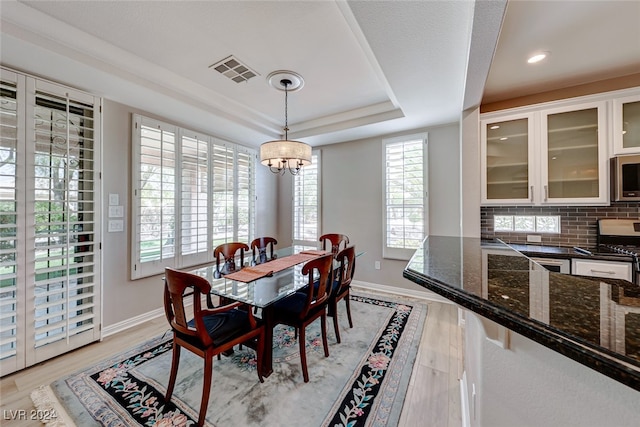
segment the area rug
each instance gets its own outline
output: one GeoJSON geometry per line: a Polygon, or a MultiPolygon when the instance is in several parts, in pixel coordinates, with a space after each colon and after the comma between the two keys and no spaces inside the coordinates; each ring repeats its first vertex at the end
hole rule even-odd
{"type": "MultiPolygon", "coordinates": [[[[307,355],[310,383],[303,382],[297,341],[293,329],[279,324],[274,331],[274,372],[261,384],[257,378],[255,355],[250,349],[236,349],[233,355],[215,361],[206,425],[213,427],[302,425],[307,426],[397,426],[425,320],[427,306],[416,300],[401,298],[394,299],[366,294],[352,295],[351,308],[354,328],[349,328],[343,302],[339,307],[341,343],[336,342],[331,319],[327,323],[330,356],[325,358],[322,349],[319,320],[307,328],[307,355]]],[[[202,388],[203,359],[183,350],[175,388],[170,402],[164,400],[172,356],[170,334],[165,334],[53,383],[49,386],[58,402],[77,426],[191,426],[197,420],[202,388]]]]}

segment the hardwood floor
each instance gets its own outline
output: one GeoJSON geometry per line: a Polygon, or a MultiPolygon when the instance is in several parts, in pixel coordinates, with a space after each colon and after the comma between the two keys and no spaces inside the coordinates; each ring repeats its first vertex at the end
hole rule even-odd
{"type": "Polygon", "coordinates": [[[461,329],[458,325],[457,309],[455,305],[429,302],[428,307],[426,324],[424,329],[419,350],[411,378],[399,424],[400,427],[462,427],[460,388],[459,380],[462,375],[462,347],[463,343],[461,329]]]}
{"type": "MultiPolygon", "coordinates": [[[[429,302],[426,325],[424,329],[418,354],[410,382],[399,425],[403,427],[458,427],[462,425],[459,384],[458,380],[461,373],[462,338],[460,329],[457,324],[457,310],[455,305],[429,302]]],[[[11,420],[13,414],[20,410],[24,410],[27,417],[34,408],[30,398],[31,391],[43,384],[48,384],[85,366],[103,359],[108,354],[113,354],[124,350],[137,343],[164,332],[168,329],[165,317],[161,317],[147,322],[132,330],[128,330],[105,338],[102,342],[92,344],[72,352],[10,375],[0,379],[0,425],[7,427],[17,426],[26,427],[42,425],[38,420],[11,420]]]]}

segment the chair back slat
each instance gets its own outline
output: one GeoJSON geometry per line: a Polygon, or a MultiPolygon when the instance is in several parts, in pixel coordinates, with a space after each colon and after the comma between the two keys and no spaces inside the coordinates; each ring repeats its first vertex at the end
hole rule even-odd
{"type": "Polygon", "coordinates": [[[244,252],[250,249],[248,245],[242,242],[231,242],[218,245],[214,250],[214,257],[216,261],[216,272],[221,275],[233,272],[242,269],[244,266],[244,252]],[[239,258],[239,267],[237,266],[235,261],[239,250],[240,253],[239,258]]]}
{"type": "Polygon", "coordinates": [[[304,318],[310,310],[325,303],[328,299],[331,288],[331,284],[333,280],[333,255],[328,254],[308,262],[302,267],[302,274],[307,276],[309,282],[306,306],[300,314],[300,318],[304,318]],[[318,272],[317,276],[314,275],[314,270],[318,272]],[[313,285],[317,282],[318,286],[313,285]]]}
{"type": "Polygon", "coordinates": [[[355,246],[349,246],[338,253],[336,259],[340,264],[338,272],[338,279],[340,284],[339,289],[343,289],[347,287],[351,284],[355,271],[355,246]]]}
{"type": "Polygon", "coordinates": [[[193,274],[169,268],[165,268],[165,290],[164,297],[165,313],[170,325],[175,331],[195,338],[205,345],[210,345],[212,341],[202,321],[202,308],[201,299],[203,295],[207,295],[211,289],[209,282],[204,278],[193,274]],[[191,296],[193,297],[193,317],[195,320],[195,327],[189,327],[188,323],[185,299],[191,296]]]}
{"type": "Polygon", "coordinates": [[[250,247],[252,251],[252,260],[254,264],[258,264],[266,262],[270,260],[274,259],[274,247],[278,243],[276,239],[272,237],[262,237],[254,239],[251,243],[250,247]]]}
{"type": "Polygon", "coordinates": [[[349,240],[348,236],[344,234],[334,233],[328,233],[320,236],[319,240],[322,245],[322,249],[325,250],[331,251],[331,252],[335,258],[339,252],[344,249],[349,245],[349,240]]]}

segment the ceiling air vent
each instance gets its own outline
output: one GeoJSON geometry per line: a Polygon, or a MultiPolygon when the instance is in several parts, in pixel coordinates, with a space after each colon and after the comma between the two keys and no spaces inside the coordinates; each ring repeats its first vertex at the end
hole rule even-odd
{"type": "Polygon", "coordinates": [[[259,74],[248,67],[232,55],[208,67],[214,69],[225,76],[237,83],[245,82],[259,74]]]}

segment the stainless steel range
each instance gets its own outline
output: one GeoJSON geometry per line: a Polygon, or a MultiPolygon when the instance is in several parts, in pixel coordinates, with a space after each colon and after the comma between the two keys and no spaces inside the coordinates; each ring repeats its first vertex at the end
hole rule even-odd
{"type": "Polygon", "coordinates": [[[598,251],[604,253],[618,254],[624,257],[628,257],[632,260],[634,268],[634,284],[640,284],[640,218],[632,219],[613,219],[605,218],[598,220],[598,251]]]}

